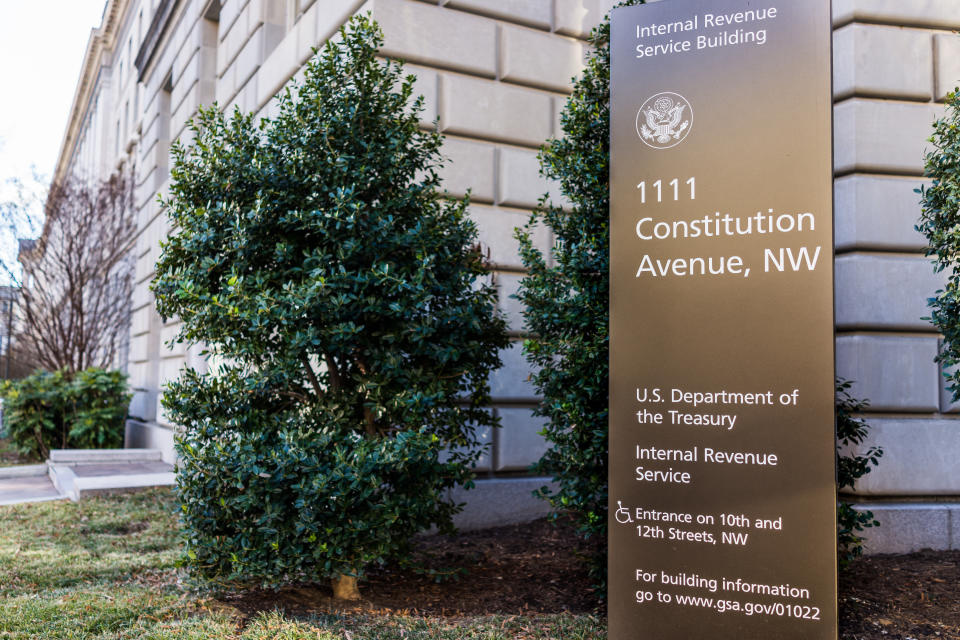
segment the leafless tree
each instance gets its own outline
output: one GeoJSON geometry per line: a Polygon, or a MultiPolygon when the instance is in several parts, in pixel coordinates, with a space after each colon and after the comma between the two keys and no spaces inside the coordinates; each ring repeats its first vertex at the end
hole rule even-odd
{"type": "Polygon", "coordinates": [[[45,220],[41,234],[36,241],[21,241],[18,253],[20,272],[8,267],[8,277],[20,286],[14,330],[14,355],[19,360],[28,360],[48,370],[65,368],[72,373],[92,366],[107,367],[115,365],[118,354],[128,340],[133,279],[133,245],[136,235],[136,222],[133,213],[132,180],[129,174],[117,174],[106,181],[91,184],[79,179],[72,179],[51,187],[44,206],[45,220]]]}

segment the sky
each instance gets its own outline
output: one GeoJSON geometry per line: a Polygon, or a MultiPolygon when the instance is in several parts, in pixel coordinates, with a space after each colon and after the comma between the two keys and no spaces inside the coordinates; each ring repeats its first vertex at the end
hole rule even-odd
{"type": "Polygon", "coordinates": [[[32,175],[32,167],[49,179],[55,166],[85,51],[92,29],[99,26],[106,0],[0,0],[0,186],[12,177],[27,178],[32,175]]]}

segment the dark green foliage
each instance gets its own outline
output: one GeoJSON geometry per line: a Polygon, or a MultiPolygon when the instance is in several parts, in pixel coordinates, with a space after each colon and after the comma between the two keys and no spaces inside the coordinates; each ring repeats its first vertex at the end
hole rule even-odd
{"type": "MultiPolygon", "coordinates": [[[[536,466],[538,472],[552,475],[558,484],[555,493],[544,487],[539,493],[557,510],[572,513],[583,536],[605,538],[607,515],[607,414],[609,250],[609,19],[605,19],[591,34],[592,52],[561,117],[564,138],[550,141],[540,152],[541,174],[557,181],[572,207],[568,212],[556,206],[544,206],[533,214],[526,228],[518,231],[523,262],[529,271],[517,295],[524,304],[526,324],[532,335],[525,343],[526,357],[539,368],[533,381],[544,400],[538,412],[549,419],[543,432],[552,446],[536,466]],[[552,229],[557,241],[553,265],[531,244],[531,229],[541,223],[552,229]]],[[[593,571],[598,581],[605,581],[605,557],[594,558],[593,571]]],[[[642,4],[642,0],[633,0],[622,5],[642,4]]]]}
{"type": "MultiPolygon", "coordinates": [[[[852,382],[838,379],[836,389],[836,397],[837,481],[838,491],[842,493],[844,489],[853,489],[857,479],[870,472],[873,466],[878,464],[883,451],[880,447],[873,446],[860,453],[854,451],[866,438],[869,427],[865,420],[854,416],[864,411],[869,406],[867,401],[855,399],[848,393],[852,382]]],[[[872,512],[865,510],[855,510],[851,504],[841,498],[838,502],[837,511],[838,539],[838,557],[841,567],[862,554],[862,537],[858,534],[867,528],[879,525],[872,512]]]]}
{"type": "Polygon", "coordinates": [[[357,17],[307,65],[303,82],[280,97],[279,116],[259,122],[237,112],[228,119],[215,109],[202,110],[193,125],[193,147],[174,145],[171,195],[165,203],[175,231],[164,245],[153,286],[161,315],[183,320],[179,340],[204,343],[227,363],[205,376],[191,373],[169,388],[164,400],[183,432],[179,447],[185,472],[180,479],[192,568],[209,578],[248,578],[274,584],[301,576],[361,572],[365,564],[394,555],[405,536],[432,525],[448,531],[455,508],[441,490],[469,479],[466,470],[481,452],[475,430],[497,422],[489,411],[488,375],[500,365],[499,350],[507,345],[504,321],[495,312],[496,294],[476,244],[476,228],[466,215],[467,201],[448,201],[438,196],[441,135],[419,129],[422,98],[412,99],[413,76],[402,77],[400,64],[375,59],[383,37],[369,18],[357,17]],[[265,484],[263,492],[288,491],[291,470],[303,463],[301,500],[268,500],[271,517],[291,525],[264,531],[260,512],[247,510],[244,493],[224,494],[219,483],[202,482],[220,447],[242,458],[230,462],[230,472],[249,479],[256,461],[270,460],[281,477],[265,484]],[[335,495],[359,497],[362,468],[373,474],[355,507],[329,510],[318,502],[335,495]],[[305,558],[298,523],[316,523],[321,539],[305,558]],[[231,520],[236,536],[206,527],[200,523],[231,520]],[[355,468],[335,470],[334,448],[355,468]],[[448,463],[439,463],[436,453],[454,447],[448,463]],[[400,480],[390,466],[418,477],[400,480]]]}
{"type": "Polygon", "coordinates": [[[325,411],[318,405],[301,410],[290,406],[273,381],[234,372],[208,381],[191,372],[169,388],[167,404],[175,416],[193,421],[178,442],[181,460],[178,476],[188,561],[195,575],[216,583],[246,582],[255,576],[265,587],[300,581],[314,581],[334,574],[358,574],[365,566],[405,554],[409,538],[429,524],[447,527],[456,507],[444,498],[443,491],[470,478],[467,468],[456,462],[441,463],[438,457],[438,437],[427,428],[398,432],[394,438],[369,438],[355,431],[321,428],[325,411]]]}
{"type": "Polygon", "coordinates": [[[5,381],[0,389],[4,402],[3,419],[6,432],[22,455],[45,459],[53,448],[122,448],[127,410],[131,397],[127,389],[126,373],[90,368],[71,375],[65,369],[52,372],[38,371],[20,380],[5,381]]]}
{"type": "Polygon", "coordinates": [[[934,123],[934,133],[929,140],[934,146],[934,150],[926,154],[926,175],[932,180],[929,188],[920,188],[922,211],[917,230],[924,234],[928,242],[926,256],[934,256],[934,268],[937,272],[948,271],[948,279],[944,288],[937,291],[935,297],[928,300],[931,311],[931,321],[943,335],[943,346],[937,360],[953,371],[945,374],[954,400],[960,400],[960,369],[956,368],[960,361],[960,263],[957,258],[960,253],[960,89],[948,94],[946,115],[934,123]]]}

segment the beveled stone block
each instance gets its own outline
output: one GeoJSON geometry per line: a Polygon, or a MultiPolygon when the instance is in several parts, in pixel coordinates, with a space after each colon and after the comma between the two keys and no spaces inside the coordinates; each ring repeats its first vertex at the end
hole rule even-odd
{"type": "Polygon", "coordinates": [[[956,34],[936,34],[934,38],[935,62],[935,99],[942,102],[948,93],[953,91],[960,87],[960,37],[956,34]]]}
{"type": "Polygon", "coordinates": [[[939,410],[939,367],[934,361],[937,351],[937,339],[933,334],[929,337],[870,335],[847,335],[836,338],[836,370],[839,377],[853,381],[851,392],[855,397],[870,401],[871,411],[910,412],[933,412],[939,410]]]}
{"type": "Polygon", "coordinates": [[[837,251],[867,249],[920,252],[927,246],[926,238],[914,229],[920,215],[920,195],[914,191],[922,185],[922,179],[855,174],[836,179],[834,189],[835,217],[835,244],[837,251]]]}
{"type": "Polygon", "coordinates": [[[526,361],[522,352],[523,344],[520,340],[512,342],[510,346],[499,352],[504,365],[492,374],[490,379],[491,395],[495,403],[499,399],[522,400],[536,401],[537,395],[530,378],[531,367],[526,361]]]}
{"type": "Polygon", "coordinates": [[[443,73],[440,79],[440,127],[443,132],[535,147],[540,145],[551,133],[553,116],[551,95],[541,91],[458,74],[443,73]]]}
{"type": "Polygon", "coordinates": [[[855,95],[862,96],[919,100],[930,100],[933,95],[933,79],[931,75],[921,71],[931,68],[933,63],[932,35],[928,30],[899,28],[887,26],[858,24],[854,23],[843,27],[834,32],[833,70],[835,98],[844,99],[855,95]]]}
{"type": "Polygon", "coordinates": [[[956,547],[951,539],[951,525],[958,513],[957,505],[943,505],[934,503],[912,504],[877,504],[869,503],[856,507],[862,510],[870,510],[881,526],[868,528],[861,535],[865,538],[864,549],[866,554],[887,553],[909,553],[923,549],[946,550],[956,547]]]}
{"type": "Polygon", "coordinates": [[[933,121],[942,116],[943,108],[939,105],[854,98],[838,104],[834,107],[834,154],[835,170],[839,175],[855,171],[862,172],[895,173],[906,175],[922,176],[924,172],[924,156],[930,145],[927,141],[931,134],[933,121]]]}
{"type": "MultiPolygon", "coordinates": [[[[519,243],[513,235],[516,228],[525,226],[529,218],[529,212],[501,207],[493,207],[471,204],[470,209],[470,216],[478,225],[478,237],[484,250],[489,252],[489,259],[496,267],[523,268],[519,255],[519,243]]],[[[534,246],[546,255],[551,251],[551,234],[549,229],[542,225],[539,225],[532,230],[531,238],[534,246]]]]}
{"type": "Polygon", "coordinates": [[[500,28],[500,76],[501,80],[539,87],[558,92],[568,93],[572,90],[573,80],[582,71],[586,46],[581,41],[571,38],[527,28],[503,24],[500,28]]]}
{"type": "Polygon", "coordinates": [[[902,495],[923,496],[960,494],[960,465],[955,463],[960,457],[960,420],[952,418],[889,418],[868,415],[866,419],[870,427],[867,440],[857,449],[864,451],[872,446],[881,446],[885,452],[878,465],[858,480],[855,491],[858,495],[869,496],[902,495]]]}
{"type": "Polygon", "coordinates": [[[834,0],[832,5],[834,25],[840,25],[855,21],[910,26],[931,27],[947,29],[960,29],[960,15],[955,4],[949,0],[834,0]]]}
{"type": "Polygon", "coordinates": [[[495,198],[494,174],[496,146],[492,144],[448,136],[445,140],[441,152],[445,158],[444,166],[438,172],[442,181],[441,188],[454,197],[463,197],[469,189],[471,196],[471,201],[492,203],[495,198]]]}
{"type": "Polygon", "coordinates": [[[369,5],[384,34],[384,43],[380,50],[382,55],[435,67],[452,69],[468,73],[492,77],[496,76],[497,38],[497,25],[494,20],[460,11],[452,11],[425,3],[408,0],[373,0],[369,5]]]}
{"type": "Polygon", "coordinates": [[[443,6],[455,9],[460,9],[512,22],[526,24],[544,29],[550,29],[553,11],[552,0],[446,0],[443,6]]]}
{"type": "Polygon", "coordinates": [[[927,301],[945,282],[943,275],[935,273],[931,261],[921,256],[862,254],[857,253],[838,256],[835,263],[836,298],[836,322],[838,329],[883,329],[932,331],[933,327],[929,321],[921,319],[930,315],[927,301]]]}
{"type": "Polygon", "coordinates": [[[533,209],[539,206],[539,199],[546,194],[551,202],[562,205],[566,202],[561,193],[559,183],[545,179],[540,173],[540,164],[537,151],[523,148],[500,146],[499,152],[497,204],[533,209]]]}

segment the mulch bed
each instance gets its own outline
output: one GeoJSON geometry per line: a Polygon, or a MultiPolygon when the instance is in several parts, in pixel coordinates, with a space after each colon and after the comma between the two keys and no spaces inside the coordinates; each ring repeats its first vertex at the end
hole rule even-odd
{"type": "MultiPolygon", "coordinates": [[[[437,583],[431,575],[407,570],[382,570],[374,572],[360,585],[365,599],[353,607],[334,600],[327,584],[272,591],[253,590],[222,597],[221,603],[239,611],[244,617],[279,608],[294,616],[330,612],[402,613],[417,615],[463,616],[488,614],[595,613],[604,616],[581,556],[587,549],[569,524],[552,525],[543,519],[529,524],[462,533],[454,539],[437,536],[420,537],[415,545],[423,565],[436,571],[459,567],[468,571],[462,578],[437,583]]],[[[845,640],[960,640],[960,552],[922,552],[912,554],[871,556],[859,559],[840,574],[840,637],[845,640]]]]}
{"type": "Polygon", "coordinates": [[[274,591],[253,590],[223,597],[222,602],[248,616],[279,607],[292,615],[334,611],[401,613],[420,615],[464,616],[492,614],[589,613],[597,609],[598,599],[581,556],[587,548],[569,525],[554,526],[544,519],[529,524],[463,532],[453,539],[442,536],[426,536],[416,540],[416,558],[421,565],[438,573],[453,569],[465,570],[463,575],[438,582],[432,574],[410,570],[379,570],[371,572],[360,585],[364,600],[353,608],[333,599],[329,585],[318,585],[274,591]]]}
{"type": "Polygon", "coordinates": [[[840,575],[840,601],[841,637],[850,640],[893,640],[960,639],[960,551],[926,551],[911,554],[870,556],[859,559],[840,575]]]}

